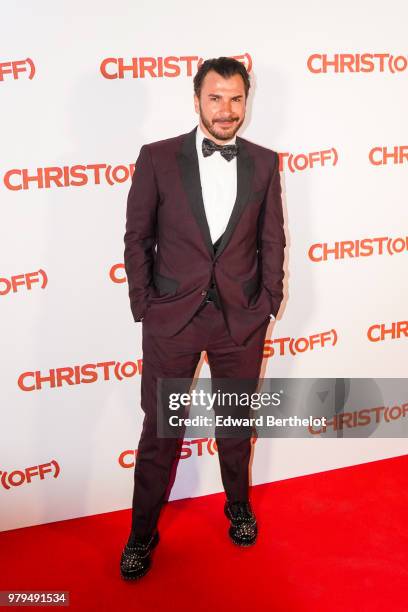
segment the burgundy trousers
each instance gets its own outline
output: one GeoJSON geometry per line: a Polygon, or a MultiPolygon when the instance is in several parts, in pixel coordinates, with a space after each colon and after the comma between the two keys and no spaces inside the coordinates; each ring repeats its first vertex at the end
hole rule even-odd
{"type": "MultiPolygon", "coordinates": [[[[222,313],[213,302],[207,302],[197,312],[185,327],[172,338],[160,337],[160,331],[153,332],[143,325],[142,347],[143,355],[143,366],[141,378],[141,407],[145,415],[136,458],[134,473],[134,487],[132,507],[132,537],[148,538],[156,528],[162,506],[164,502],[173,466],[180,443],[176,438],[161,438],[157,436],[157,378],[193,378],[203,350],[206,351],[212,378],[244,378],[259,379],[262,362],[265,336],[270,320],[269,316],[247,340],[244,345],[237,345],[230,336],[222,313]]],[[[228,501],[247,501],[249,493],[249,465],[251,449],[251,438],[226,438],[218,437],[217,444],[222,482],[228,501]]]]}

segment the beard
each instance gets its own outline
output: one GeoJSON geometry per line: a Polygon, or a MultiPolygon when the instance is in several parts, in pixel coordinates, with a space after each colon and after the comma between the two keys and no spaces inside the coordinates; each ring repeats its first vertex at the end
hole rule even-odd
{"type": "Polygon", "coordinates": [[[212,121],[205,117],[200,104],[200,118],[203,124],[208,131],[215,139],[225,141],[231,140],[235,135],[238,130],[244,122],[244,117],[240,120],[236,117],[232,116],[222,118],[225,120],[231,120],[232,122],[230,128],[220,127],[216,124],[221,120],[219,118],[212,121]]]}

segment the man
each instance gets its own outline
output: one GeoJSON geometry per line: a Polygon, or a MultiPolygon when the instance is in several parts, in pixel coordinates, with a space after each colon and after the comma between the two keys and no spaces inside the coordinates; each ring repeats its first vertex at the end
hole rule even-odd
{"type": "MultiPolygon", "coordinates": [[[[200,123],[191,132],[142,146],[136,165],[128,198],[124,258],[129,287],[130,304],[134,320],[142,322],[143,369],[141,383],[141,406],[145,416],[136,458],[131,533],[122,554],[120,566],[122,578],[139,578],[149,570],[151,551],[158,542],[157,522],[165,497],[177,448],[177,439],[157,437],[157,378],[193,378],[202,350],[206,350],[212,378],[258,379],[262,362],[264,341],[270,318],[277,315],[283,296],[283,264],[285,243],[278,154],[235,135],[244,121],[250,80],[243,64],[231,58],[221,57],[203,62],[194,79],[194,104],[200,123]]],[[[246,546],[253,544],[257,536],[257,523],[249,501],[248,472],[251,445],[249,437],[221,438],[217,441],[222,481],[226,494],[224,512],[230,521],[229,536],[236,545],[246,546]]]]}

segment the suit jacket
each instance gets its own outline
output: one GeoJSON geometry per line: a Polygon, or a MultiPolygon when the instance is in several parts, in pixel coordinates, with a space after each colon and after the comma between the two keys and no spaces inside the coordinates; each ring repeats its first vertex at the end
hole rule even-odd
{"type": "Polygon", "coordinates": [[[278,153],[237,136],[236,141],[239,147],[237,159],[237,196],[228,224],[216,252],[212,243],[202,196],[197,152],[196,127],[188,133],[142,146],[137,160],[127,201],[124,261],[128,281],[130,304],[134,321],[139,321],[160,335],[166,337],[173,336],[187,324],[203,301],[211,284],[215,283],[225,321],[231,336],[237,344],[243,344],[250,334],[272,314],[276,317],[283,297],[283,268],[285,240],[278,153]]]}

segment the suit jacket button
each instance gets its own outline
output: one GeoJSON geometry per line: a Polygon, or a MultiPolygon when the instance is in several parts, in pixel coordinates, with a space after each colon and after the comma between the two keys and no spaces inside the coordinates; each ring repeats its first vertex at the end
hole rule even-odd
{"type": "Polygon", "coordinates": [[[207,292],[203,290],[202,292],[201,290],[201,295],[204,296],[208,293],[207,292]]]}

